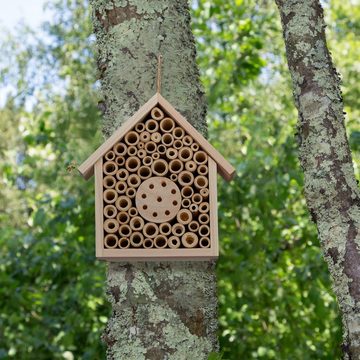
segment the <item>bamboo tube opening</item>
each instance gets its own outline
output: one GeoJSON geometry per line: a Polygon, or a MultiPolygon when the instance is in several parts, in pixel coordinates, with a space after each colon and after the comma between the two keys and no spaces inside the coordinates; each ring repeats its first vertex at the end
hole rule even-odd
{"type": "Polygon", "coordinates": [[[187,198],[191,198],[194,192],[192,188],[190,186],[186,186],[182,188],[181,193],[182,197],[187,198]]]}
{"type": "Polygon", "coordinates": [[[203,237],[201,238],[199,243],[201,248],[209,248],[210,246],[210,239],[207,237],[203,237]]]}
{"type": "Polygon", "coordinates": [[[117,220],[115,219],[106,219],[104,222],[104,230],[108,233],[116,233],[119,228],[119,224],[117,220]]]}
{"type": "Polygon", "coordinates": [[[175,127],[173,131],[173,135],[174,139],[182,139],[184,137],[185,133],[185,131],[180,127],[175,127]]]}
{"type": "Polygon", "coordinates": [[[151,223],[146,223],[143,228],[143,233],[146,237],[151,238],[153,238],[157,236],[159,232],[159,230],[158,226],[154,223],[149,222],[151,223]]]}
{"type": "Polygon", "coordinates": [[[137,156],[141,159],[145,158],[147,155],[147,153],[145,149],[140,149],[137,154],[137,156]]]}
{"type": "Polygon", "coordinates": [[[165,223],[161,223],[159,227],[160,234],[164,235],[168,235],[170,234],[172,229],[171,230],[171,226],[170,223],[166,222],[165,223]]]}
{"type": "Polygon", "coordinates": [[[175,129],[175,124],[174,120],[168,117],[165,117],[160,123],[160,128],[162,131],[167,133],[173,131],[174,127],[175,129]]]}
{"type": "Polygon", "coordinates": [[[203,200],[202,196],[199,194],[194,194],[192,197],[192,202],[196,204],[200,204],[203,200]]]}
{"type": "Polygon", "coordinates": [[[194,180],[194,177],[192,173],[186,170],[181,172],[180,173],[178,177],[179,184],[182,186],[188,186],[192,184],[194,180]]]}
{"type": "Polygon", "coordinates": [[[166,153],[166,149],[165,145],[161,144],[159,146],[158,144],[157,151],[162,155],[166,153]]]}
{"type": "Polygon", "coordinates": [[[201,225],[199,229],[199,234],[203,237],[205,237],[209,235],[210,233],[210,229],[208,225],[201,225]]]}
{"type": "Polygon", "coordinates": [[[172,229],[172,233],[177,236],[182,236],[185,232],[185,226],[182,224],[177,223],[173,225],[172,229]]]}
{"type": "Polygon", "coordinates": [[[144,142],[140,142],[137,144],[137,148],[140,149],[144,149],[145,143],[144,142]]]}
{"type": "Polygon", "coordinates": [[[129,237],[131,235],[132,231],[129,225],[125,224],[122,224],[119,228],[119,234],[124,237],[129,237]]]}
{"type": "Polygon", "coordinates": [[[103,212],[105,217],[110,218],[115,218],[117,213],[116,207],[112,205],[106,205],[104,208],[103,212]]]}
{"type": "Polygon", "coordinates": [[[117,182],[115,186],[115,190],[120,194],[124,194],[126,192],[127,186],[126,182],[122,181],[118,181],[120,182],[117,182]]]}
{"type": "Polygon", "coordinates": [[[163,111],[157,107],[154,107],[151,111],[151,117],[156,120],[158,121],[162,119],[163,119],[164,115],[163,111]]]}
{"type": "Polygon", "coordinates": [[[156,143],[159,143],[161,140],[161,134],[159,132],[155,132],[151,134],[151,140],[156,143]]]}
{"type": "Polygon", "coordinates": [[[154,245],[154,243],[152,239],[148,238],[146,238],[143,243],[143,247],[147,249],[152,248],[154,245]]]}
{"type": "Polygon", "coordinates": [[[132,174],[128,177],[127,181],[128,185],[132,187],[136,188],[140,185],[141,181],[140,177],[136,174],[132,174]]]}
{"type": "Polygon", "coordinates": [[[173,159],[175,160],[171,160],[169,164],[169,168],[171,173],[176,174],[180,173],[183,169],[183,163],[178,159],[173,159]]]}
{"type": "Polygon", "coordinates": [[[199,209],[200,213],[207,213],[209,210],[209,204],[208,202],[204,202],[199,205],[199,209]]]}
{"type": "Polygon", "coordinates": [[[187,209],[182,209],[178,212],[177,217],[177,221],[181,224],[185,225],[190,223],[192,219],[192,215],[190,211],[187,209]]]}
{"type": "Polygon", "coordinates": [[[130,242],[128,238],[124,237],[120,238],[119,242],[119,246],[121,249],[125,249],[130,247],[130,242]]]}
{"type": "Polygon", "coordinates": [[[194,233],[190,232],[186,232],[181,238],[181,241],[184,247],[188,248],[192,248],[196,246],[198,243],[198,236],[194,233]]]}
{"type": "Polygon", "coordinates": [[[188,198],[182,200],[182,207],[185,208],[189,208],[191,203],[190,199],[186,199],[188,198]]]}
{"type": "Polygon", "coordinates": [[[122,156],[126,154],[127,150],[127,146],[125,144],[121,143],[118,143],[114,145],[113,149],[114,153],[118,156],[122,156]]]}
{"type": "Polygon", "coordinates": [[[126,161],[125,165],[126,169],[130,172],[134,172],[137,171],[140,166],[140,162],[139,158],[132,156],[134,157],[129,157],[126,161]]]}
{"type": "Polygon", "coordinates": [[[192,150],[188,147],[183,147],[179,150],[178,155],[179,159],[183,161],[184,162],[190,161],[192,158],[193,154],[192,150]]]}
{"type": "Polygon", "coordinates": [[[144,156],[143,163],[144,165],[149,166],[153,163],[153,161],[152,157],[148,156],[146,156],[145,158],[144,156]]]}
{"type": "Polygon", "coordinates": [[[171,160],[176,158],[178,154],[178,151],[176,149],[172,148],[168,148],[166,152],[166,154],[167,158],[171,160]]]}
{"type": "Polygon", "coordinates": [[[196,214],[198,213],[198,209],[199,209],[197,204],[191,204],[189,208],[189,209],[192,213],[196,214]]]}
{"type": "Polygon", "coordinates": [[[130,228],[135,231],[141,231],[144,225],[144,221],[140,216],[136,216],[132,218],[131,217],[130,224],[130,228]]]}
{"type": "Polygon", "coordinates": [[[178,150],[183,147],[183,144],[181,140],[175,140],[173,144],[174,148],[178,150]]]}
{"type": "Polygon", "coordinates": [[[156,152],[157,153],[154,153],[151,155],[154,160],[156,160],[160,158],[160,154],[156,152]]]}
{"type": "Polygon", "coordinates": [[[147,120],[145,124],[145,127],[148,132],[151,133],[158,131],[159,126],[158,122],[154,121],[156,120],[151,119],[149,120],[147,120]]]}
{"type": "Polygon", "coordinates": [[[132,187],[131,187],[127,189],[126,192],[126,196],[130,198],[130,199],[134,198],[136,194],[136,190],[132,187]]]}
{"type": "Polygon", "coordinates": [[[194,161],[199,165],[208,163],[207,162],[208,157],[207,155],[204,151],[199,151],[194,154],[194,161]]]}
{"type": "Polygon", "coordinates": [[[115,155],[114,151],[111,150],[109,151],[105,154],[105,159],[109,161],[113,160],[115,159],[115,155]]]}
{"type": "Polygon", "coordinates": [[[175,249],[180,247],[180,242],[181,244],[179,237],[175,236],[171,236],[168,241],[168,243],[169,247],[175,249]]]}
{"type": "Polygon", "coordinates": [[[115,160],[116,164],[119,166],[123,166],[125,164],[125,160],[124,156],[117,156],[115,160]]]}
{"type": "Polygon", "coordinates": [[[185,135],[182,140],[183,140],[183,144],[186,146],[191,146],[191,145],[193,142],[193,138],[189,135],[185,135]]]}
{"type": "Polygon", "coordinates": [[[139,134],[134,131],[129,131],[125,136],[124,141],[129,145],[136,145],[139,141],[139,134]]]}
{"type": "Polygon", "coordinates": [[[164,133],[166,134],[162,135],[162,140],[161,140],[164,145],[168,147],[172,145],[174,140],[172,135],[169,133],[164,133]]]}
{"type": "Polygon", "coordinates": [[[104,238],[104,246],[107,248],[116,248],[118,245],[118,237],[114,234],[107,234],[104,238]]]}
{"type": "Polygon", "coordinates": [[[185,164],[185,169],[188,171],[193,172],[195,171],[197,167],[196,163],[192,160],[188,161],[185,164]]]}
{"type": "Polygon", "coordinates": [[[167,241],[168,241],[166,236],[162,235],[157,235],[154,240],[154,244],[156,248],[165,248],[167,245],[167,241]]]}
{"type": "Polygon", "coordinates": [[[140,133],[144,131],[145,127],[146,126],[142,123],[137,123],[135,127],[135,130],[140,133]]]}
{"type": "Polygon", "coordinates": [[[191,143],[191,148],[193,152],[195,152],[199,150],[199,145],[197,143],[193,143],[192,145],[191,143]]]}
{"type": "Polygon", "coordinates": [[[199,223],[196,221],[191,221],[188,226],[189,227],[189,231],[190,230],[193,232],[197,232],[199,228],[199,223]]]}
{"type": "Polygon", "coordinates": [[[202,199],[207,199],[209,196],[209,189],[205,188],[201,189],[200,190],[200,195],[204,198],[202,199]]]}
{"type": "Polygon", "coordinates": [[[130,218],[129,214],[125,211],[122,211],[118,213],[116,217],[119,223],[122,224],[127,224],[129,222],[130,218]]]}
{"type": "Polygon", "coordinates": [[[204,176],[200,175],[195,178],[194,183],[195,187],[198,189],[204,188],[208,186],[208,179],[204,176]]]}
{"type": "Polygon", "coordinates": [[[133,247],[141,247],[143,243],[144,238],[142,233],[138,232],[133,232],[130,237],[130,242],[133,247]]]}
{"type": "Polygon", "coordinates": [[[117,200],[118,196],[117,192],[113,189],[106,189],[103,194],[103,198],[106,203],[111,204],[113,203],[117,200]]]}
{"type": "Polygon", "coordinates": [[[138,172],[137,172],[139,177],[144,180],[150,178],[152,174],[150,167],[144,165],[139,168],[138,172]]]}
{"type": "Polygon", "coordinates": [[[116,174],[116,173],[118,169],[118,165],[113,161],[106,161],[103,166],[103,170],[106,175],[112,175],[116,174]]]}
{"type": "Polygon", "coordinates": [[[159,160],[155,160],[151,166],[152,172],[157,176],[164,176],[167,174],[168,170],[168,166],[167,162],[161,159],[157,159],[159,160]]]}
{"type": "Polygon", "coordinates": [[[128,210],[128,214],[132,217],[134,217],[138,215],[138,209],[137,211],[136,207],[132,207],[128,210]]]}
{"type": "Polygon", "coordinates": [[[120,169],[116,174],[116,178],[121,181],[126,181],[129,175],[129,172],[125,169],[120,169]]]}
{"type": "Polygon", "coordinates": [[[206,165],[202,164],[203,165],[199,165],[198,170],[198,172],[199,174],[204,176],[208,174],[208,167],[206,165]]]}
{"type": "Polygon", "coordinates": [[[152,141],[150,141],[145,144],[145,149],[147,153],[151,154],[155,152],[157,148],[156,144],[152,141]]]}
{"type": "Polygon", "coordinates": [[[137,154],[138,150],[134,145],[130,145],[132,146],[129,146],[127,152],[129,156],[135,156],[137,154]]]}
{"type": "Polygon", "coordinates": [[[202,213],[204,214],[200,214],[198,218],[200,224],[208,224],[210,220],[210,219],[208,214],[202,213]]]}
{"type": "Polygon", "coordinates": [[[127,211],[131,206],[131,199],[127,196],[121,195],[116,201],[115,205],[118,210],[123,211],[127,211]]]}
{"type": "Polygon", "coordinates": [[[145,143],[149,141],[150,141],[151,137],[150,133],[147,131],[143,131],[140,135],[140,141],[145,143]]]}
{"type": "Polygon", "coordinates": [[[109,175],[107,176],[105,176],[103,180],[103,186],[108,189],[115,187],[116,181],[114,177],[109,175]]]}
{"type": "Polygon", "coordinates": [[[170,175],[170,179],[175,182],[175,180],[176,182],[178,178],[177,174],[173,173],[171,174],[170,175]]]}

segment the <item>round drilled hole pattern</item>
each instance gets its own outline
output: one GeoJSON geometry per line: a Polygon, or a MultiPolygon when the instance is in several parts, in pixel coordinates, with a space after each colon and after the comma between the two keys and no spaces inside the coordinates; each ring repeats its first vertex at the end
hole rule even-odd
{"type": "Polygon", "coordinates": [[[169,221],[175,217],[180,209],[181,205],[181,196],[179,188],[174,182],[167,178],[163,177],[153,177],[143,182],[138,189],[136,196],[136,206],[141,216],[150,222],[160,223],[169,221]]]}

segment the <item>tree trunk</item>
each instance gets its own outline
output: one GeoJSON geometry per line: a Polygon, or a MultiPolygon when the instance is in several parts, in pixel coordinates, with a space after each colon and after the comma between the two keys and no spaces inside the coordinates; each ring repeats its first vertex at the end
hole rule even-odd
{"type": "MultiPolygon", "coordinates": [[[[103,123],[104,136],[108,136],[154,94],[156,90],[157,57],[160,52],[163,56],[162,83],[162,93],[201,133],[206,134],[206,106],[203,90],[199,81],[194,40],[190,26],[189,8],[186,0],[155,0],[151,1],[127,0],[92,0],[94,29],[97,39],[98,65],[103,101],[99,104],[104,114],[103,123]]],[[[207,359],[208,353],[218,350],[217,329],[217,305],[215,267],[213,262],[165,262],[109,263],[107,278],[107,292],[113,312],[102,338],[107,343],[107,359],[131,360],[152,359],[207,359]]]]}
{"type": "Polygon", "coordinates": [[[310,213],[317,226],[322,249],[332,277],[334,290],[342,313],[344,337],[343,350],[345,359],[360,359],[360,196],[353,168],[351,154],[346,133],[339,75],[334,67],[326,42],[323,11],[318,0],[275,0],[280,11],[289,69],[292,77],[295,102],[299,113],[298,128],[300,159],[305,179],[305,195],[310,213]]]}

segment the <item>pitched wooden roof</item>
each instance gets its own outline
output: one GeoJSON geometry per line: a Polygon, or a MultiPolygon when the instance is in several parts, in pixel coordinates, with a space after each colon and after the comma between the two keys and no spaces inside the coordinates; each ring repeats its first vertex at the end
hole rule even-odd
{"type": "Polygon", "coordinates": [[[226,180],[229,181],[235,176],[235,170],[229,162],[203,137],[161,94],[157,93],[146,103],[130,118],[121,126],[97,149],[78,167],[78,169],[82,176],[87,180],[94,174],[94,166],[98,159],[104,155],[117,142],[140,121],[142,121],[155,106],[159,106],[193,137],[203,149],[216,163],[219,174],[226,180]]]}

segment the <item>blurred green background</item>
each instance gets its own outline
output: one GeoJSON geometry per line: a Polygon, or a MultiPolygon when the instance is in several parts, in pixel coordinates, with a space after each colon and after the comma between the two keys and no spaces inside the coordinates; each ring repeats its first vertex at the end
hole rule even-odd
{"type": "MultiPolygon", "coordinates": [[[[309,219],[303,196],[303,179],[297,158],[295,128],[297,117],[292,100],[291,84],[286,64],[278,14],[273,1],[240,0],[230,1],[199,1],[192,1],[193,30],[197,41],[199,66],[209,105],[208,120],[210,141],[236,166],[238,176],[230,185],[219,179],[219,210],[221,254],[217,267],[219,304],[220,340],[223,359],[340,359],[341,322],[328,274],[319,246],[315,227],[309,219]]],[[[100,116],[97,109],[99,84],[96,80],[96,66],[89,5],[86,1],[54,0],[47,3],[49,19],[37,30],[23,24],[1,32],[0,96],[0,359],[103,359],[105,350],[99,339],[110,312],[104,293],[106,265],[94,259],[94,214],[93,181],[84,182],[73,169],[102,142],[100,116]]],[[[360,141],[360,8],[358,0],[333,0],[322,2],[325,8],[329,43],[338,70],[342,73],[348,132],[358,177],[360,141]]]]}

